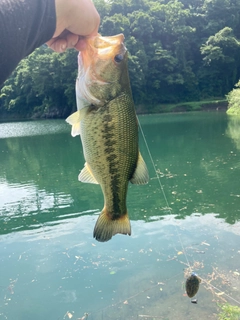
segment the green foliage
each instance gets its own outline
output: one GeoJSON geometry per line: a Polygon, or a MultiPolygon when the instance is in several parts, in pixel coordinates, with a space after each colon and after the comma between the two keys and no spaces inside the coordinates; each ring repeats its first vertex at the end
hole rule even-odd
{"type": "Polygon", "coordinates": [[[220,307],[222,311],[219,313],[218,318],[220,320],[236,320],[240,319],[240,308],[238,306],[234,306],[227,303],[226,304],[220,305],[218,306],[220,307]]]}
{"type": "Polygon", "coordinates": [[[228,103],[228,107],[227,114],[232,115],[240,115],[240,79],[237,84],[236,84],[234,89],[227,94],[226,96],[228,103]]]}
{"type": "Polygon", "coordinates": [[[17,115],[18,118],[35,117],[64,117],[68,115],[70,110],[74,110],[75,104],[75,93],[74,87],[77,71],[77,62],[76,58],[77,52],[69,51],[60,55],[43,46],[35,51],[30,55],[26,59],[22,60],[10,78],[5,82],[5,86],[2,88],[0,96],[0,111],[11,114],[17,115]]]}
{"type": "MultiPolygon", "coordinates": [[[[125,35],[125,43],[129,53],[129,71],[134,99],[137,105],[145,106],[143,112],[150,112],[158,106],[168,103],[176,103],[224,97],[233,87],[240,77],[240,0],[111,0],[94,0],[101,17],[100,33],[105,36],[121,33],[125,35]]],[[[0,93],[0,112],[3,117],[65,117],[75,110],[75,81],[77,70],[77,52],[72,49],[62,54],[54,53],[44,45],[21,62],[10,78],[5,83],[0,93]]],[[[233,89],[234,94],[228,94],[228,100],[238,107],[237,96],[234,90],[240,89],[233,89]]]]}

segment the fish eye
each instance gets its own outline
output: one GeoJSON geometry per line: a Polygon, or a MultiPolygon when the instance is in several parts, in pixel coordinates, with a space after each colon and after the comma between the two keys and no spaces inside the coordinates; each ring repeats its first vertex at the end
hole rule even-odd
{"type": "Polygon", "coordinates": [[[119,54],[114,57],[115,62],[120,63],[123,59],[124,58],[122,54],[119,54]]]}

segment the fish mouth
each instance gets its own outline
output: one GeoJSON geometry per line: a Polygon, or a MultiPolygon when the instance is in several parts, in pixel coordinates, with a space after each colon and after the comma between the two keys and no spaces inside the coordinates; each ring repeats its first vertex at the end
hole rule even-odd
{"type": "Polygon", "coordinates": [[[117,64],[115,59],[120,56],[120,58],[124,57],[127,51],[126,47],[124,45],[124,34],[117,34],[119,35],[103,37],[99,35],[86,39],[85,48],[79,53],[78,58],[78,76],[76,86],[76,91],[79,98],[82,98],[92,104],[96,105],[100,105],[101,101],[93,93],[90,88],[95,85],[102,86],[115,82],[115,81],[108,78],[108,81],[105,77],[104,72],[102,72],[101,68],[108,64],[110,59],[112,60],[113,64],[117,64]]]}
{"type": "Polygon", "coordinates": [[[122,34],[117,34],[119,35],[111,36],[105,36],[103,37],[99,35],[88,39],[90,43],[92,42],[94,43],[94,47],[97,48],[103,49],[104,48],[111,46],[111,47],[116,46],[123,43],[124,41],[124,35],[122,34]]]}
{"type": "Polygon", "coordinates": [[[86,39],[86,45],[84,49],[79,53],[78,57],[78,61],[79,71],[87,71],[91,65],[94,65],[100,58],[102,61],[110,59],[114,59],[115,56],[119,54],[125,55],[127,50],[124,44],[124,34],[119,34],[114,36],[103,36],[99,35],[86,39]]]}

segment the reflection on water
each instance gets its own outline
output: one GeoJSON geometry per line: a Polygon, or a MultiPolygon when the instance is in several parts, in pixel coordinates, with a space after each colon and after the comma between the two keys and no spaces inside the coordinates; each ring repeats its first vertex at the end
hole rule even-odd
{"type": "Polygon", "coordinates": [[[23,232],[21,236],[15,233],[11,238],[3,238],[5,249],[1,249],[1,267],[5,273],[1,283],[0,298],[1,296],[0,313],[11,319],[17,318],[24,319],[30,317],[37,319],[49,318],[54,319],[63,319],[67,312],[73,314],[75,319],[82,317],[85,312],[89,312],[89,319],[141,319],[140,315],[156,316],[168,319],[195,319],[196,310],[200,319],[215,319],[216,305],[212,300],[219,297],[213,293],[225,292],[228,296],[238,299],[240,291],[240,284],[238,278],[239,254],[235,247],[239,241],[239,223],[235,233],[221,220],[217,224],[213,214],[205,215],[200,221],[198,216],[189,217],[178,224],[172,215],[160,221],[148,223],[133,221],[134,234],[132,238],[121,236],[114,237],[111,241],[105,244],[94,242],[89,235],[92,229],[93,221],[90,216],[72,218],[46,231],[42,230],[42,238],[38,234],[23,232]],[[197,306],[192,305],[184,292],[184,269],[187,263],[178,238],[177,231],[180,236],[190,264],[195,266],[195,270],[204,279],[211,282],[212,287],[206,281],[201,284],[197,298],[199,302],[197,306]],[[214,290],[216,286],[220,291],[214,290]]]}
{"type": "Polygon", "coordinates": [[[227,135],[233,140],[235,144],[237,149],[240,150],[240,117],[236,116],[229,116],[228,119],[228,126],[226,132],[227,135]]]}
{"type": "Polygon", "coordinates": [[[47,120],[43,120],[45,121],[18,122],[4,123],[0,123],[0,139],[15,137],[35,136],[38,135],[45,135],[58,133],[66,131],[67,126],[68,126],[64,121],[60,120],[53,120],[55,121],[47,120]]]}
{"type": "Polygon", "coordinates": [[[240,223],[239,167],[240,159],[238,144],[237,123],[220,113],[191,114],[142,116],[140,120],[172,212],[168,211],[145,145],[140,140],[140,148],[150,170],[150,183],[144,187],[130,186],[128,196],[128,209],[132,225],[132,237],[118,235],[106,243],[98,243],[92,237],[93,228],[103,204],[102,194],[99,186],[79,183],[77,177],[84,164],[79,138],[72,139],[69,126],[62,121],[42,121],[0,124],[0,319],[79,319],[88,311],[90,320],[145,319],[196,319],[196,313],[200,319],[216,319],[217,307],[215,301],[222,302],[221,297],[235,305],[240,299],[240,284],[239,280],[240,250],[239,245],[240,223]],[[204,281],[200,286],[197,305],[191,304],[184,291],[184,284],[188,262],[204,281]]]}

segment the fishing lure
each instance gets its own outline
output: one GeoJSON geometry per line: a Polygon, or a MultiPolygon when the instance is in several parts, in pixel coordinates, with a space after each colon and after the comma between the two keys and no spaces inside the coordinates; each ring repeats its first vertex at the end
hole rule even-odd
{"type": "Polygon", "coordinates": [[[197,293],[199,289],[199,287],[201,280],[197,275],[195,272],[191,272],[193,273],[187,278],[185,288],[186,288],[186,292],[189,298],[190,298],[194,297],[197,293]]]}

